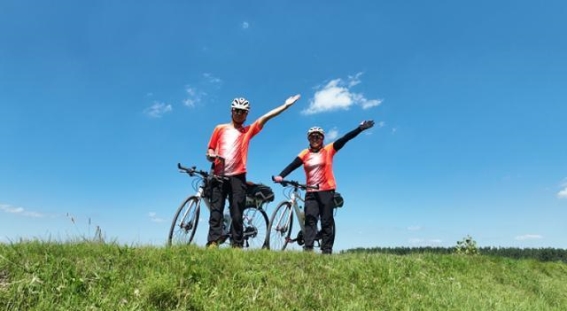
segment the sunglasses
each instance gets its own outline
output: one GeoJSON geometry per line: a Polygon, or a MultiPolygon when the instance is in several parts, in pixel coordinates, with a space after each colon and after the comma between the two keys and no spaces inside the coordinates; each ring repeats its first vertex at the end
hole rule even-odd
{"type": "Polygon", "coordinates": [[[313,134],[309,136],[309,139],[312,140],[319,140],[323,139],[323,136],[318,134],[313,134]]]}
{"type": "Polygon", "coordinates": [[[238,114],[247,114],[248,112],[248,110],[242,109],[233,109],[232,112],[238,114]]]}

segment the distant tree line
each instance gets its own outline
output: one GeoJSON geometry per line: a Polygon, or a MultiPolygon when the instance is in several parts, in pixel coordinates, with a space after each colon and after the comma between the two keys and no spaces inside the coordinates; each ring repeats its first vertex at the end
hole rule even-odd
{"type": "MultiPolygon", "coordinates": [[[[567,249],[547,248],[514,248],[508,247],[504,248],[500,247],[478,247],[471,253],[481,255],[506,257],[516,259],[532,259],[544,262],[550,262],[559,261],[567,263],[567,249]]],[[[458,247],[405,247],[385,248],[381,247],[367,248],[357,248],[344,251],[341,253],[377,253],[401,255],[428,253],[443,254],[457,254],[462,249],[458,247]]]]}

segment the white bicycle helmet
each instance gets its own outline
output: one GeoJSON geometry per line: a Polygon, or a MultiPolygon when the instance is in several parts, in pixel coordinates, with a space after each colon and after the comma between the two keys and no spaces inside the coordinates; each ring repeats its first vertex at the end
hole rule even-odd
{"type": "Polygon", "coordinates": [[[320,127],[315,126],[313,127],[312,127],[308,130],[307,134],[308,138],[311,134],[315,133],[318,133],[322,135],[324,137],[325,135],[324,130],[320,127]]]}
{"type": "Polygon", "coordinates": [[[234,109],[240,109],[248,111],[250,110],[250,106],[249,101],[244,98],[236,98],[232,101],[231,108],[234,109]]]}

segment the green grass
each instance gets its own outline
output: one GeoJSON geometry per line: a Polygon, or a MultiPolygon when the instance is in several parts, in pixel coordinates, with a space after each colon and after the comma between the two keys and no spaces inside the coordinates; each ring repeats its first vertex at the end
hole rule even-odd
{"type": "Polygon", "coordinates": [[[0,244],[0,310],[306,310],[555,310],[566,310],[567,303],[567,265],[559,262],[541,262],[533,260],[517,260],[498,257],[428,254],[395,255],[385,254],[346,253],[329,256],[302,252],[247,251],[228,249],[209,250],[197,247],[131,247],[114,244],[90,242],[62,243],[26,241],[12,244],[0,244]]]}

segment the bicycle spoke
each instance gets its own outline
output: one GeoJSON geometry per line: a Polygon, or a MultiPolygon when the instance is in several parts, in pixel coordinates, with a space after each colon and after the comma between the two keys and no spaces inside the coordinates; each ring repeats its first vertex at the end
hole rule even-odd
{"type": "Polygon", "coordinates": [[[199,206],[199,197],[192,196],[185,200],[178,209],[172,222],[168,239],[168,245],[187,245],[192,241],[197,228],[200,213],[199,206]]]}
{"type": "Polygon", "coordinates": [[[264,210],[253,207],[247,207],[243,213],[243,222],[244,242],[246,247],[253,249],[258,249],[264,247],[266,239],[268,224],[268,218],[264,210]]]}
{"type": "Polygon", "coordinates": [[[269,228],[269,232],[266,243],[269,248],[275,250],[284,250],[290,241],[290,237],[293,223],[293,214],[290,202],[285,201],[280,203],[273,213],[270,221],[269,228]]]}

